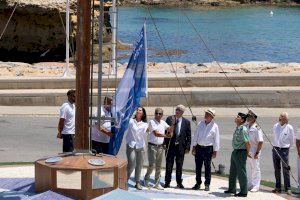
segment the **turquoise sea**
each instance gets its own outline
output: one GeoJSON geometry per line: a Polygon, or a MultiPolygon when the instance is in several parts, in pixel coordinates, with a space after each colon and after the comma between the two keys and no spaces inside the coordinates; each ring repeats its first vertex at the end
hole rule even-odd
{"type": "MultiPolygon", "coordinates": [[[[227,8],[200,10],[184,9],[184,10],[203,37],[207,44],[214,53],[218,61],[235,63],[251,61],[266,61],[282,63],[287,62],[300,62],[300,7],[249,7],[245,8],[227,8]],[[269,14],[272,10],[273,15],[269,14]]],[[[205,47],[198,37],[180,8],[167,8],[151,7],[150,11],[156,23],[164,43],[167,49],[173,52],[179,51],[183,54],[171,56],[171,60],[190,63],[196,63],[211,62],[215,60],[208,53],[205,47]]],[[[158,61],[169,62],[163,51],[163,46],[159,38],[146,7],[120,7],[118,19],[118,36],[121,41],[128,43],[134,44],[141,29],[146,17],[147,20],[147,31],[149,55],[149,61],[158,61]]],[[[119,55],[126,54],[130,54],[130,50],[126,52],[120,52],[119,55]]],[[[129,58],[123,58],[120,62],[126,62],[129,58]]]]}

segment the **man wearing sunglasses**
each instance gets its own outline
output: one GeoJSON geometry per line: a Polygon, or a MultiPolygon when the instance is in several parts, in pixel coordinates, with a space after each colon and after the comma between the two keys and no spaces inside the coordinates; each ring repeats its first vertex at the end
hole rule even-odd
{"type": "Polygon", "coordinates": [[[190,149],[191,141],[191,130],[190,121],[183,117],[183,114],[185,110],[185,106],[181,105],[177,105],[175,111],[175,115],[169,116],[166,120],[167,124],[174,127],[174,133],[171,139],[165,138],[164,143],[166,147],[166,168],[165,183],[164,187],[169,189],[170,185],[173,168],[174,160],[176,161],[176,177],[177,187],[183,189],[184,187],[182,183],[182,170],[184,159],[185,154],[189,153],[190,149]]]}
{"type": "Polygon", "coordinates": [[[148,140],[148,157],[149,165],[147,169],[147,172],[144,178],[144,186],[149,188],[149,182],[150,176],[155,166],[155,183],[154,188],[159,190],[163,190],[163,189],[160,184],[161,170],[161,166],[164,148],[163,147],[164,138],[171,138],[173,134],[173,126],[169,126],[162,118],[163,114],[163,110],[160,108],[156,108],[155,111],[155,115],[154,119],[150,120],[149,123],[149,132],[150,132],[148,140]]]}

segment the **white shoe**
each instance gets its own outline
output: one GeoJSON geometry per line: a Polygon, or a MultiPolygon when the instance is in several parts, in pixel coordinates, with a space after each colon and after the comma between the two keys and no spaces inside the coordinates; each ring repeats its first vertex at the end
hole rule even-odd
{"type": "Polygon", "coordinates": [[[249,191],[252,192],[258,192],[258,189],[257,188],[253,188],[249,191]]]}
{"type": "Polygon", "coordinates": [[[160,184],[159,182],[157,183],[152,187],[158,190],[164,190],[164,189],[160,184]]]}

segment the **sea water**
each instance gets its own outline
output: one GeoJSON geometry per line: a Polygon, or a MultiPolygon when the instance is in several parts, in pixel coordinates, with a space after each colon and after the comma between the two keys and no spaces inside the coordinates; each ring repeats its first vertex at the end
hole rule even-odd
{"type": "MultiPolygon", "coordinates": [[[[145,20],[147,21],[147,33],[149,54],[148,61],[168,62],[170,61],[164,50],[166,48],[171,55],[170,60],[175,61],[191,63],[196,63],[211,62],[215,60],[232,63],[237,63],[251,61],[266,61],[282,63],[289,62],[300,62],[300,7],[258,7],[236,8],[198,9],[163,8],[155,7],[150,7],[150,14],[146,7],[120,7],[118,19],[118,36],[121,41],[127,43],[134,44],[142,27],[145,20]],[[206,48],[198,35],[199,33],[207,46],[206,48]],[[190,18],[192,25],[188,20],[184,13],[190,18]],[[197,33],[193,28],[193,24],[197,28],[197,33]],[[272,10],[273,14],[269,14],[272,10]]],[[[132,51],[124,51],[119,53],[119,56],[128,56],[119,61],[126,62],[132,51]]]]}

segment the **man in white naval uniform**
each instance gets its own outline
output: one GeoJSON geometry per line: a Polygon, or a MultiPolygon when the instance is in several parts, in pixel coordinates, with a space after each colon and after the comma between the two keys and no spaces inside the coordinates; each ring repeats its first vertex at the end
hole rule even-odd
{"type": "Polygon", "coordinates": [[[254,112],[250,110],[248,113],[247,121],[248,123],[247,129],[248,127],[248,132],[250,143],[251,148],[250,149],[251,159],[249,156],[247,159],[247,169],[248,189],[252,192],[256,192],[259,190],[261,178],[260,163],[260,155],[263,144],[263,135],[262,131],[258,125],[256,123],[257,116],[254,112]]]}

